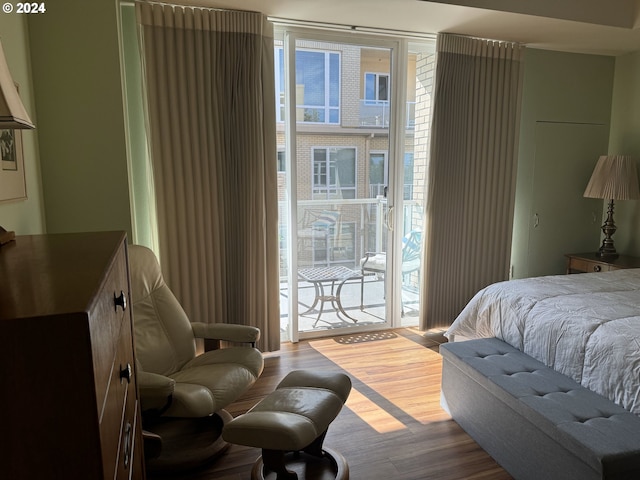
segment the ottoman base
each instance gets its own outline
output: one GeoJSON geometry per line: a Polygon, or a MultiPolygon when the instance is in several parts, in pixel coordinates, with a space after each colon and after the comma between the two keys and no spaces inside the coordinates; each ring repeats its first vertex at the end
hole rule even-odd
{"type": "Polygon", "coordinates": [[[299,478],[294,465],[301,465],[303,479],[331,480],[336,479],[343,480],[348,478],[348,470],[346,462],[342,456],[322,447],[330,423],[335,419],[348,397],[351,387],[351,379],[344,373],[326,373],[298,370],[289,373],[278,385],[275,390],[264,398],[248,412],[234,419],[224,427],[223,438],[228,442],[262,449],[262,454],[253,470],[252,479],[295,480],[299,478]],[[310,476],[311,466],[316,468],[320,476],[310,476]]]}
{"type": "MultiPolygon", "coordinates": [[[[344,457],[336,451],[324,447],[322,458],[302,452],[290,452],[286,454],[284,459],[287,470],[296,473],[300,480],[349,480],[349,471],[347,463],[344,457]]],[[[262,456],[255,461],[251,476],[251,480],[275,480],[277,477],[277,473],[265,467],[262,456]]]]}

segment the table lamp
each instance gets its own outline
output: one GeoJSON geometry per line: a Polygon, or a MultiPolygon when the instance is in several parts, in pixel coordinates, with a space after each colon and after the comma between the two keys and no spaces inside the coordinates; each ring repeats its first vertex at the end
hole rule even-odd
{"type": "Polygon", "coordinates": [[[606,220],[602,227],[605,237],[601,246],[596,255],[600,257],[614,258],[618,256],[612,236],[617,230],[613,219],[614,205],[614,200],[627,200],[640,198],[640,194],[636,164],[636,160],[630,156],[618,155],[605,155],[600,156],[584,193],[584,197],[604,199],[609,200],[606,220]]]}
{"type": "MultiPolygon", "coordinates": [[[[0,42],[0,129],[31,129],[35,128],[29,117],[23,104],[20,98],[15,84],[10,73],[2,45],[0,42]]],[[[0,226],[0,246],[15,239],[15,232],[6,230],[0,226]]]]}
{"type": "Polygon", "coordinates": [[[7,64],[2,46],[0,43],[0,129],[33,129],[34,127],[18,94],[16,86],[13,80],[7,64]]]}

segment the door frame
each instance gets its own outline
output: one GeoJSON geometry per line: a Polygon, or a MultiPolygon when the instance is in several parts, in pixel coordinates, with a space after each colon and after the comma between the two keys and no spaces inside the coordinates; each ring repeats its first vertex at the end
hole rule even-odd
{"type": "Polygon", "coordinates": [[[296,228],[290,228],[287,238],[288,264],[288,285],[289,339],[293,342],[309,338],[384,329],[401,326],[401,289],[402,281],[398,267],[402,253],[396,246],[402,243],[401,215],[395,215],[396,207],[403,208],[403,195],[404,141],[406,126],[406,93],[409,39],[360,33],[348,33],[282,25],[280,29],[283,35],[285,115],[284,122],[287,171],[286,186],[288,201],[285,208],[288,225],[297,225],[297,155],[296,120],[295,89],[295,70],[288,67],[295,64],[296,40],[313,40],[389,49],[391,65],[390,72],[390,95],[389,148],[386,160],[390,168],[387,173],[389,184],[387,206],[391,219],[387,242],[387,258],[391,260],[387,268],[385,322],[376,325],[354,326],[315,332],[299,332],[298,263],[296,246],[298,241],[296,228]]]}

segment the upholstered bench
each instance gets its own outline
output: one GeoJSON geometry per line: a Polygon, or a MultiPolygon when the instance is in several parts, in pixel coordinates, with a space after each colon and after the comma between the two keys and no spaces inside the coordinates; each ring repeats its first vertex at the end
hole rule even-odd
{"type": "Polygon", "coordinates": [[[443,405],[450,413],[455,421],[516,479],[544,480],[640,479],[640,418],[602,396],[580,386],[574,381],[499,340],[492,338],[442,344],[440,349],[443,359],[442,387],[443,405]]]}
{"type": "MultiPolygon", "coordinates": [[[[316,468],[328,468],[337,479],[348,480],[348,467],[343,457],[335,452],[322,446],[329,425],[340,412],[351,390],[351,380],[347,375],[340,373],[322,373],[300,370],[289,373],[278,385],[276,389],[245,414],[234,419],[225,426],[223,432],[223,439],[230,443],[261,448],[262,456],[256,461],[252,473],[252,479],[263,479],[270,475],[276,474],[277,480],[296,479],[297,475],[293,467],[303,454],[314,459],[322,459],[328,466],[316,466],[316,468]]],[[[303,470],[310,469],[306,465],[303,470]]]]}

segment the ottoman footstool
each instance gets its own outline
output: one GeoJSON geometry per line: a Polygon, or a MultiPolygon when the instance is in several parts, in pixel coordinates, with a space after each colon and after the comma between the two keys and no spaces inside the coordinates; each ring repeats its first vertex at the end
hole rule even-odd
{"type": "Polygon", "coordinates": [[[262,449],[262,457],[257,460],[252,473],[252,479],[257,480],[264,478],[266,474],[275,473],[277,480],[294,479],[298,478],[296,473],[287,468],[287,463],[291,463],[291,458],[300,459],[303,455],[329,459],[335,473],[335,479],[348,480],[348,467],[343,457],[328,449],[323,449],[323,443],[329,425],[340,412],[351,390],[351,380],[347,375],[340,373],[321,373],[302,370],[297,370],[289,373],[278,385],[275,390],[246,413],[226,424],[223,430],[223,439],[228,442],[262,449]]]}

